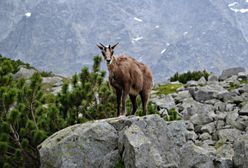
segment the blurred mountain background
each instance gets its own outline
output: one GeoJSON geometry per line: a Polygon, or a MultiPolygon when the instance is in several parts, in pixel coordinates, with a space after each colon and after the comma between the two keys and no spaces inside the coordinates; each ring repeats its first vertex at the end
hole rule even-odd
{"type": "Polygon", "coordinates": [[[54,1],[46,0],[0,0],[0,54],[7,56],[14,59],[20,59],[42,70],[49,71],[62,75],[70,75],[80,70],[83,65],[91,66],[93,56],[100,53],[95,44],[100,42],[107,45],[120,42],[119,46],[115,49],[117,54],[126,53],[147,64],[151,67],[156,82],[164,81],[168,77],[177,72],[182,72],[188,70],[201,70],[205,69],[217,73],[226,68],[236,66],[248,67],[248,0],[193,0],[189,1],[181,0],[172,1],[168,0],[127,0],[123,1],[119,0],[97,0],[93,1],[81,0],[58,0],[54,1]]]}

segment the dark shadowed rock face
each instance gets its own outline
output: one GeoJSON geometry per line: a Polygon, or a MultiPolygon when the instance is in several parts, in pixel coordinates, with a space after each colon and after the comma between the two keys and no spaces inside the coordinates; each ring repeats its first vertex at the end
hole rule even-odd
{"type": "Polygon", "coordinates": [[[222,0],[217,2],[213,0],[207,0],[203,1],[195,0],[190,1],[180,0],[174,1],[166,0],[142,1],[138,0],[116,1],[108,0],[104,1],[98,0],[93,1],[79,0],[73,0],[69,1],[63,0],[52,1],[48,0],[25,0],[21,1],[11,0],[1,0],[0,5],[0,53],[12,58],[18,58],[31,64],[40,69],[53,71],[57,74],[71,74],[79,70],[84,65],[88,65],[92,63],[92,56],[99,53],[95,45],[96,43],[101,42],[105,44],[120,42],[117,53],[126,53],[134,56],[135,58],[148,64],[152,67],[156,81],[166,80],[164,79],[177,71],[181,72],[191,69],[205,69],[215,72],[227,67],[240,66],[247,67],[248,57],[247,41],[248,37],[247,20],[247,13],[242,13],[240,9],[247,9],[247,2],[241,0],[232,6],[230,0],[222,0]]]}

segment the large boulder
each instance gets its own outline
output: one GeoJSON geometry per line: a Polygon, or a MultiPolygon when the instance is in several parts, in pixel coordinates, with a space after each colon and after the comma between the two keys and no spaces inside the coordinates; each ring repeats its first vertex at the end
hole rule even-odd
{"type": "Polygon", "coordinates": [[[234,75],[237,75],[241,72],[245,72],[246,71],[245,68],[239,67],[233,67],[235,68],[230,68],[223,71],[219,78],[219,80],[225,80],[230,77],[234,75]]]}
{"type": "Polygon", "coordinates": [[[59,168],[78,167],[86,168],[90,167],[94,168],[101,167],[112,167],[119,161],[118,148],[118,137],[117,132],[114,127],[105,121],[100,121],[102,122],[97,122],[82,124],[75,125],[64,129],[54,134],[44,141],[39,147],[41,166],[42,168],[55,167],[59,168]]]}
{"type": "Polygon", "coordinates": [[[42,168],[51,167],[104,167],[108,168],[113,167],[122,160],[125,166],[130,168],[157,167],[179,167],[179,161],[181,156],[180,152],[180,148],[186,144],[187,140],[192,134],[193,130],[192,125],[187,121],[166,122],[157,115],[147,115],[149,116],[139,117],[133,116],[108,119],[82,124],[78,124],[64,129],[51,136],[42,143],[39,147],[41,166],[42,168]]]}

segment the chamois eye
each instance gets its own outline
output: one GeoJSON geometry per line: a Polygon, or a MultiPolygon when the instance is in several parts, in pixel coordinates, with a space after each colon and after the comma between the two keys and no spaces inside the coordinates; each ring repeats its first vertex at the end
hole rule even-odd
{"type": "Polygon", "coordinates": [[[114,51],[111,51],[111,55],[113,55],[114,51]]]}

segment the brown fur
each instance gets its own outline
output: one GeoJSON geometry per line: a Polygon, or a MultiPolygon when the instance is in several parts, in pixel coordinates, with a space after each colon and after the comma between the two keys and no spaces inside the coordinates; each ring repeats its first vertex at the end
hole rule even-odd
{"type": "MultiPolygon", "coordinates": [[[[111,62],[106,66],[108,66],[109,74],[109,81],[111,85],[112,85],[116,92],[117,98],[117,115],[121,115],[126,114],[125,106],[126,102],[127,95],[129,95],[132,103],[132,110],[131,114],[134,115],[137,109],[136,97],[139,95],[141,96],[143,111],[145,115],[147,112],[147,106],[148,100],[152,86],[152,74],[149,68],[144,64],[140,62],[129,56],[124,55],[117,57],[116,57],[111,54],[110,58],[111,62]],[[122,104],[122,107],[120,107],[120,104],[122,104]]],[[[108,57],[107,55],[106,57],[106,53],[103,53],[106,61],[108,57]]],[[[107,47],[110,49],[110,53],[113,53],[111,49],[111,47],[107,47]]],[[[108,53],[108,48],[107,51],[108,53]]]]}

